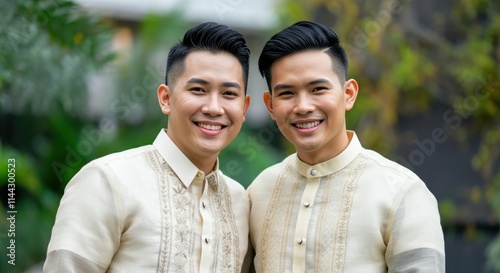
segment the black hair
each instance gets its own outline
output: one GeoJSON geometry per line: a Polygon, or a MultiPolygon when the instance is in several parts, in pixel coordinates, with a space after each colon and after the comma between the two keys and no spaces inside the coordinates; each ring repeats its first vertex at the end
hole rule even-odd
{"type": "Polygon", "coordinates": [[[274,35],[265,45],[259,58],[258,64],[260,73],[266,80],[270,92],[272,92],[271,87],[271,66],[278,59],[291,54],[303,51],[312,50],[322,50],[329,55],[332,61],[334,72],[336,72],[340,81],[347,80],[348,60],[344,49],[340,44],[340,40],[336,32],[321,24],[307,21],[300,21],[288,27],[274,35]]]}
{"type": "Polygon", "coordinates": [[[243,73],[243,78],[245,86],[245,94],[247,88],[249,65],[249,59],[250,51],[247,46],[245,40],[241,34],[225,25],[212,22],[206,22],[193,27],[186,32],[181,42],[180,41],[171,48],[168,55],[165,77],[165,84],[173,84],[177,76],[181,74],[184,68],[184,61],[187,55],[194,51],[201,51],[205,50],[214,53],[218,53],[225,52],[230,54],[237,58],[242,67],[243,73]]]}

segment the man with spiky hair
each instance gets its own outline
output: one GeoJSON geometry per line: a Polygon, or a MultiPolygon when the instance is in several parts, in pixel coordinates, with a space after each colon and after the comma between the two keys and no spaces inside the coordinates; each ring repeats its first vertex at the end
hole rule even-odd
{"type": "Polygon", "coordinates": [[[109,155],[95,160],[83,167],[67,185],[58,210],[44,266],[44,272],[241,272],[248,247],[248,225],[249,203],[247,193],[241,185],[219,171],[218,154],[239,134],[250,100],[246,92],[250,52],[242,35],[224,25],[209,22],[198,25],[187,31],[182,41],[171,48],[168,55],[165,82],[158,87],[157,94],[161,110],[168,118],[168,129],[162,129],[152,144],[109,155]]]}
{"type": "Polygon", "coordinates": [[[257,273],[294,272],[346,272],[353,273],[412,272],[440,273],[445,271],[444,241],[436,200],[421,179],[407,169],[375,152],[362,147],[355,133],[346,129],[345,112],[353,108],[358,92],[358,83],[347,76],[348,64],[346,54],[336,33],[323,25],[312,22],[298,22],[274,35],[265,45],[259,59],[259,69],[267,82],[269,91],[264,93],[264,101],[270,114],[285,137],[295,146],[296,152],[277,164],[263,171],[248,188],[251,204],[250,229],[251,241],[255,249],[254,265],[257,273]]]}

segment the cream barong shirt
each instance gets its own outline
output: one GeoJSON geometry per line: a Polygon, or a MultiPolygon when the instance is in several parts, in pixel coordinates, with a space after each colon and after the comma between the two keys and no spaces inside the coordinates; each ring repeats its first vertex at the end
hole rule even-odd
{"type": "Polygon", "coordinates": [[[188,272],[240,272],[248,246],[248,226],[249,204],[247,193],[240,184],[224,175],[218,169],[207,175],[194,166],[162,129],[153,144],[106,156],[91,162],[82,168],[67,185],[58,210],[44,266],[44,272],[188,272]]]}
{"type": "Polygon", "coordinates": [[[361,273],[402,272],[445,272],[444,241],[436,199],[418,177],[408,170],[373,151],[362,148],[354,132],[348,131],[350,142],[348,146],[340,155],[325,162],[311,166],[301,161],[296,154],[292,154],[280,163],[263,171],[248,188],[251,204],[250,230],[251,238],[256,254],[254,260],[256,272],[261,273],[294,272],[338,272],[361,273]]]}

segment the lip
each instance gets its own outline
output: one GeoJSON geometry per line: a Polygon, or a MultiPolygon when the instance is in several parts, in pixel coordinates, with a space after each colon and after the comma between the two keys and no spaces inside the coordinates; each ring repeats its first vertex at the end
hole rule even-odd
{"type": "Polygon", "coordinates": [[[209,136],[215,136],[220,134],[220,133],[228,126],[224,124],[219,122],[209,121],[193,121],[193,124],[199,129],[202,134],[209,136]]]}
{"type": "Polygon", "coordinates": [[[298,132],[306,134],[311,133],[317,130],[320,126],[324,120],[322,119],[308,119],[304,120],[296,120],[290,123],[290,125],[294,127],[298,132]]]}

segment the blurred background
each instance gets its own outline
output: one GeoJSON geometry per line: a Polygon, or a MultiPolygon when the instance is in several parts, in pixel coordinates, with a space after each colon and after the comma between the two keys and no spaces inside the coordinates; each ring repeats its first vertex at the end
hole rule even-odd
{"type": "Polygon", "coordinates": [[[167,54],[170,46],[179,40],[188,28],[203,21],[214,21],[226,24],[244,34],[252,52],[249,89],[252,101],[246,122],[239,136],[221,155],[221,169],[246,187],[260,171],[293,152],[293,148],[280,134],[261,101],[266,86],[257,69],[257,60],[263,45],[275,32],[299,20],[311,20],[326,24],[339,33],[350,60],[349,74],[361,85],[355,108],[347,114],[348,128],[356,131],[363,145],[411,169],[421,177],[438,200],[445,235],[448,272],[500,272],[500,242],[499,231],[500,201],[500,2],[492,0],[421,1],[399,0],[301,0],[209,0],[80,0],[72,2],[60,0],[0,0],[0,199],[0,272],[40,272],[58,205],[66,184],[83,165],[100,156],[151,143],[167,121],[157,105],[156,88],[163,80],[167,54]],[[15,265],[9,264],[10,241],[15,233],[15,265]],[[11,173],[11,162],[15,162],[15,191],[11,173]],[[16,210],[14,232],[9,219],[16,210]]]}

